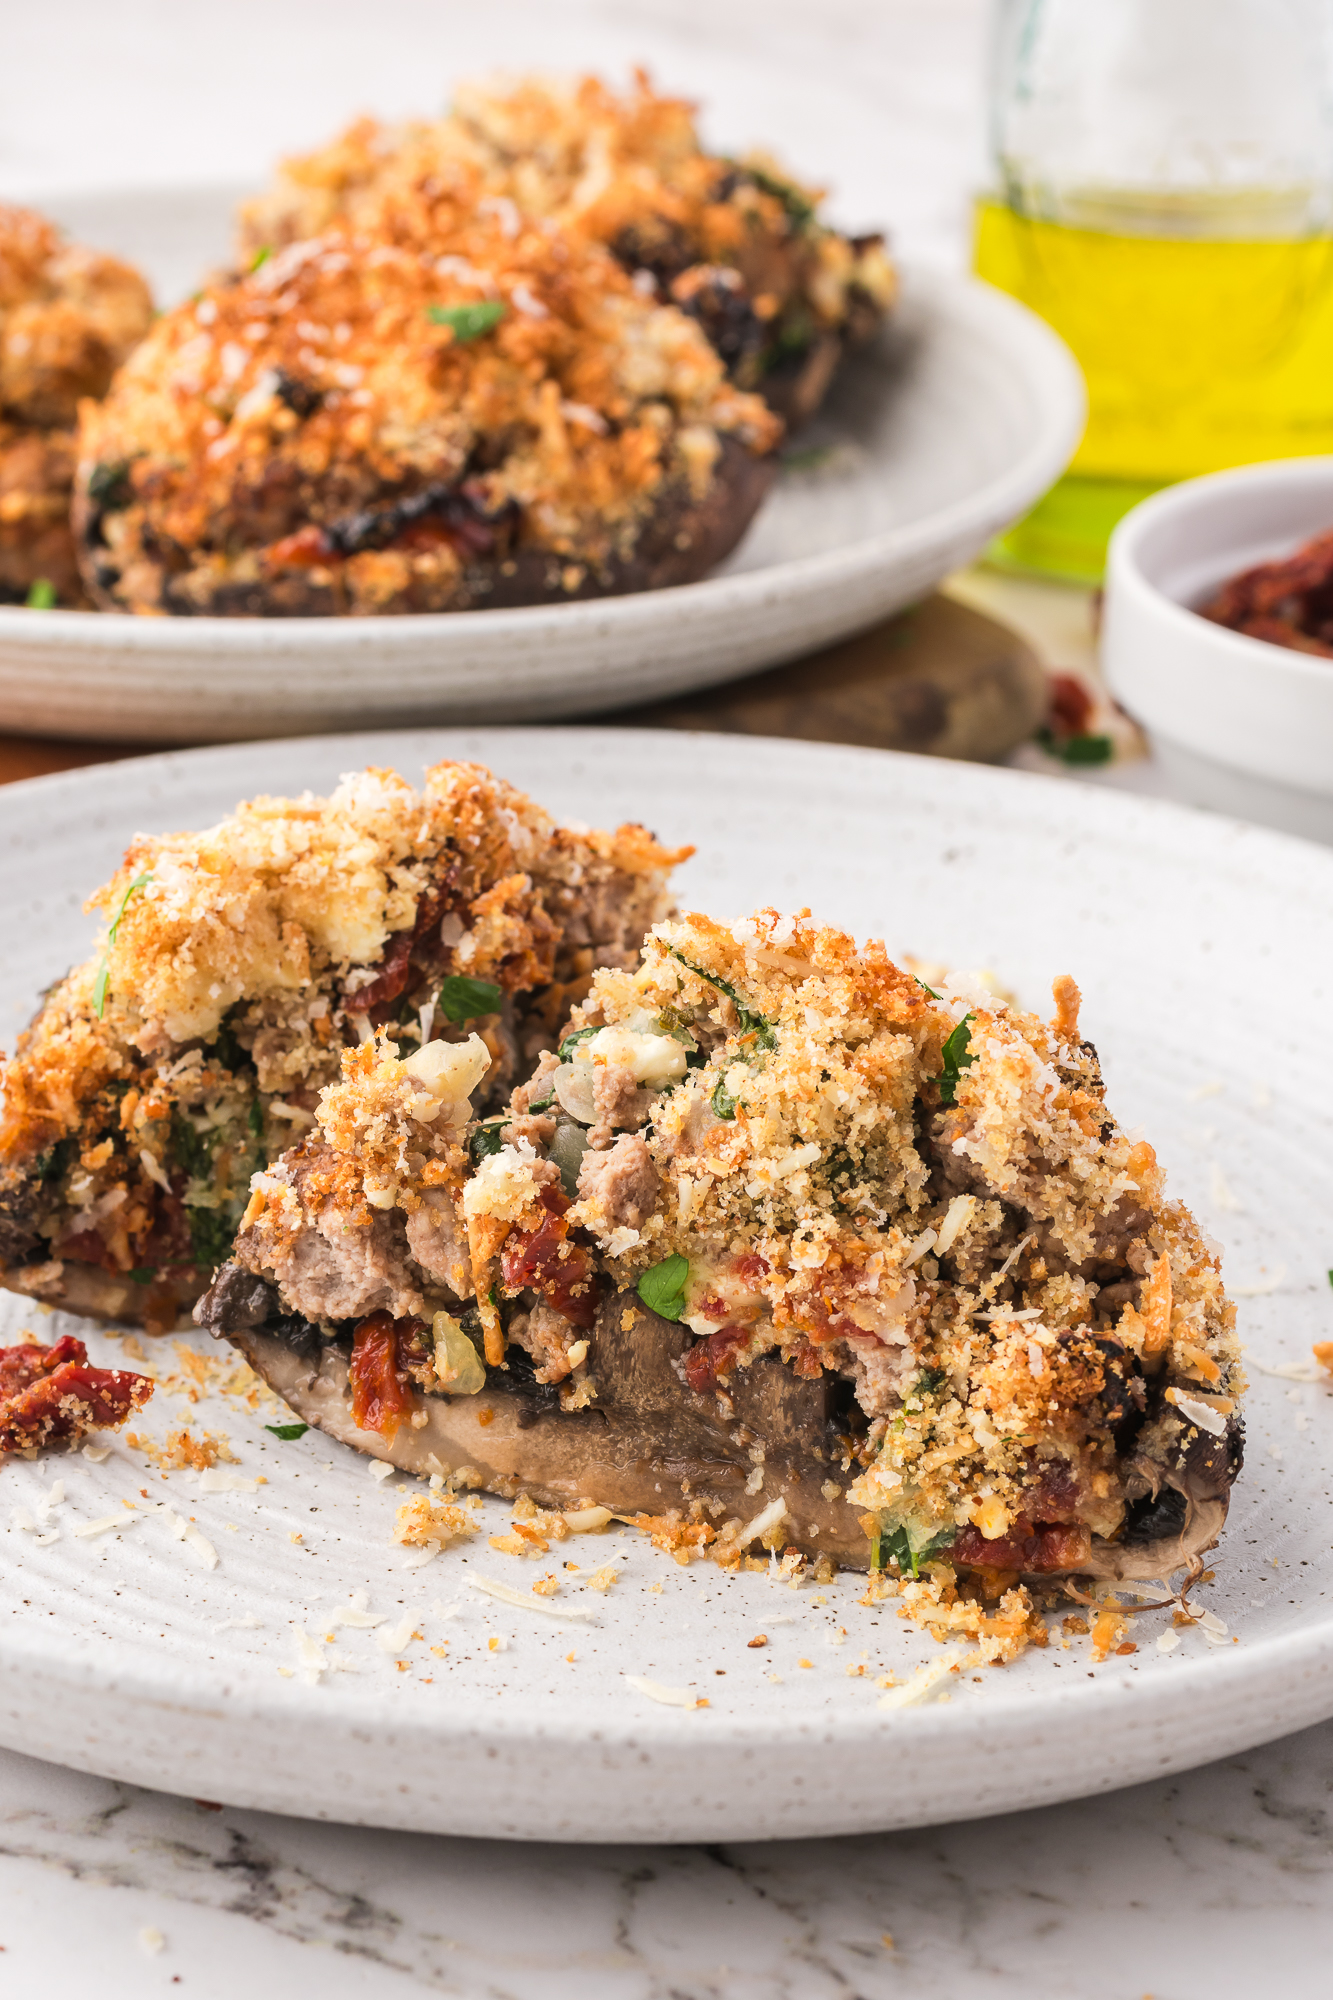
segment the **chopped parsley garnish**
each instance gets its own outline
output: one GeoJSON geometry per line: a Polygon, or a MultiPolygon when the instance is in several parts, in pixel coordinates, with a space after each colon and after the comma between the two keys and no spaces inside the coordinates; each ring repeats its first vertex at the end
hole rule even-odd
{"type": "Polygon", "coordinates": [[[234,1008],[228,1016],[220,1023],[212,1042],[212,1052],[225,1068],[235,1072],[251,1062],[249,1053],[240,1042],[231,1023],[233,1017],[241,1012],[241,1008],[234,1008]]]}
{"type": "Polygon", "coordinates": [[[590,1039],[601,1031],[598,1026],[586,1026],[571,1033],[560,1042],[557,1052],[561,1064],[572,1062],[574,1049],[583,1042],[590,1039]]]}
{"type": "Polygon", "coordinates": [[[753,185],[780,201],[789,219],[799,231],[816,220],[816,208],[799,188],[748,161],[743,163],[742,172],[753,185]]]}
{"type": "Polygon", "coordinates": [[[655,1015],[652,1024],[656,1032],[674,1039],[690,1052],[697,1052],[697,1042],[688,1024],[674,1008],[665,1007],[655,1015]]]}
{"type": "Polygon", "coordinates": [[[214,1269],[227,1259],[236,1233],[236,1219],[229,1211],[189,1206],[186,1209],[191,1241],[192,1260],[200,1267],[214,1269]]]}
{"type": "Polygon", "coordinates": [[[131,898],[153,880],[152,871],[145,871],[134,878],[125,891],[118,909],[108,931],[95,983],[93,997],[94,1010],[99,1020],[103,1017],[109,974],[109,954],[131,898]]]}
{"type": "Polygon", "coordinates": [[[212,1175],[212,1150],[217,1128],[206,1134],[199,1131],[181,1105],[173,1107],[171,1118],[171,1147],[173,1160],[193,1179],[204,1180],[212,1175]]]}
{"type": "Polygon", "coordinates": [[[791,451],[781,454],[779,462],[782,471],[795,472],[815,469],[827,462],[832,455],[834,447],[828,445],[791,451]]]}
{"type": "Polygon", "coordinates": [[[55,608],[57,603],[57,592],[54,584],[47,578],[37,578],[31,585],[25,599],[26,608],[44,610],[55,608]]]}
{"type": "Polygon", "coordinates": [[[719,1081],[711,1096],[712,1107],[718,1118],[729,1121],[736,1119],[737,1101],[727,1089],[724,1081],[719,1081]]]}
{"type": "Polygon", "coordinates": [[[739,1017],[742,1034],[754,1033],[764,1049],[771,1050],[776,1049],[776,1032],[773,1022],[751,1010],[734,988],[724,980],[689,962],[677,949],[669,947],[670,955],[700,978],[730,999],[739,1017]]]}
{"type": "Polygon", "coordinates": [[[253,256],[248,267],[248,272],[252,274],[260,269],[273,255],[272,246],[264,245],[259,248],[253,256]]]}
{"type": "Polygon", "coordinates": [[[943,1045],[942,1052],[943,1071],[937,1079],[941,1103],[947,1106],[955,1105],[957,1086],[963,1070],[971,1066],[976,1059],[970,1048],[970,1026],[976,1017],[970,1010],[957,1024],[943,1045]]]}
{"type": "Polygon", "coordinates": [[[249,1127],[256,1140],[262,1139],[265,1125],[263,1106],[259,1098],[255,1097],[251,1100],[247,1115],[249,1127]]]}
{"type": "Polygon", "coordinates": [[[481,1122],[468,1139],[468,1151],[474,1163],[479,1163],[483,1157],[497,1154],[503,1147],[502,1130],[510,1121],[508,1113],[481,1122]]]}
{"type": "Polygon", "coordinates": [[[97,463],[92,469],[87,482],[88,497],[95,507],[106,513],[123,510],[131,504],[134,495],[129,476],[129,463],[126,459],[97,463]]]}
{"type": "Polygon", "coordinates": [[[1073,767],[1092,767],[1104,765],[1112,761],[1114,750],[1113,738],[1103,734],[1080,733],[1066,737],[1059,737],[1048,727],[1044,726],[1036,732],[1036,741],[1047,754],[1073,767]]]}
{"type": "Polygon", "coordinates": [[[142,1286],[150,1285],[155,1281],[157,1274],[155,1269],[145,1267],[131,1270],[128,1275],[133,1283],[142,1286]]]}
{"type": "Polygon", "coordinates": [[[685,1303],[685,1289],[689,1275],[689,1264],[686,1257],[677,1252],[646,1270],[640,1277],[636,1288],[639,1297],[649,1309],[665,1319],[677,1321],[682,1317],[685,1303]]]}
{"type": "Polygon", "coordinates": [[[36,1164],[36,1172],[40,1181],[44,1183],[60,1179],[72,1164],[77,1152],[77,1142],[70,1136],[57,1141],[48,1152],[41,1155],[36,1164]]]}
{"type": "Polygon", "coordinates": [[[433,324],[447,326],[452,329],[456,344],[468,342],[492,330],[505,315],[507,308],[503,302],[492,301],[443,306],[430,305],[427,309],[427,317],[433,324]]]}
{"type": "Polygon", "coordinates": [[[949,1379],[946,1369],[928,1368],[924,1369],[914,1384],[912,1393],[918,1396],[935,1396],[945,1385],[949,1379]]]}
{"type": "Polygon", "coordinates": [[[297,1423],[276,1425],[265,1425],[264,1428],[281,1441],[296,1441],[305,1435],[310,1426],[302,1421],[297,1423]]]}
{"type": "Polygon", "coordinates": [[[952,1527],[913,1547],[906,1527],[900,1526],[883,1539],[882,1546],[885,1554],[894,1560],[903,1575],[910,1571],[913,1578],[919,1577],[919,1565],[952,1544],[957,1536],[957,1529],[952,1527]]]}
{"type": "Polygon", "coordinates": [[[499,1012],[502,1002],[501,988],[493,983],[452,974],[444,980],[437,996],[437,1004],[451,1023],[458,1024],[499,1012]]]}
{"type": "Polygon", "coordinates": [[[534,1099],[529,1102],[528,1109],[530,1113],[538,1113],[549,1109],[555,1101],[553,1088],[547,1090],[546,1096],[539,1099],[534,1099]]]}

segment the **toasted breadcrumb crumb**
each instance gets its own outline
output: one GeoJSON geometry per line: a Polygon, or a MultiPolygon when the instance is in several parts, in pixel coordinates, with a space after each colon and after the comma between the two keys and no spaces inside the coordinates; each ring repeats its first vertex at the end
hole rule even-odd
{"type": "Polygon", "coordinates": [[[185,1428],[169,1431],[162,1445],[139,1433],[126,1433],[125,1440],[132,1448],[143,1451],[150,1461],[163,1470],[189,1470],[202,1471],[223,1462],[240,1463],[225,1434],[205,1432],[197,1436],[185,1428]]]}
{"type": "Polygon", "coordinates": [[[428,1496],[420,1495],[412,1498],[397,1509],[393,1538],[399,1545],[422,1548],[437,1548],[476,1533],[481,1524],[472,1509],[451,1502],[435,1503],[428,1496]]]}

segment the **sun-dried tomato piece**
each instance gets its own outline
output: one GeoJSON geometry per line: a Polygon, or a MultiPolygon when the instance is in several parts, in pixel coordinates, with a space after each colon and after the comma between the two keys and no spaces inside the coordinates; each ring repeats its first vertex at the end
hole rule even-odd
{"type": "Polygon", "coordinates": [[[1039,1547],[1038,1560],[1031,1566],[1038,1571],[1054,1571],[1077,1568],[1088,1560],[1091,1554],[1091,1530],[1084,1524],[1038,1524],[1036,1531],[1039,1547]]]}
{"type": "Polygon", "coordinates": [[[348,997],[348,1006],[361,1013],[388,1006],[399,998],[407,985],[412,958],[416,949],[438,924],[444,912],[446,899],[444,893],[432,891],[420,897],[413,926],[391,935],[386,941],[380,972],[374,980],[348,997]]]}
{"type": "Polygon", "coordinates": [[[289,567],[306,568],[324,565],[336,557],[338,553],[322,528],[312,523],[271,544],[265,553],[267,563],[274,568],[289,567]]]}
{"type": "Polygon", "coordinates": [[[1033,1483],[1024,1487],[1025,1510],[1040,1526],[1076,1522],[1080,1493],[1078,1481],[1070,1471],[1057,1465],[1046,1466],[1033,1483]]]}
{"type": "Polygon", "coordinates": [[[1202,616],[1254,638],[1318,656],[1333,657],[1333,531],[1326,531],[1307,542],[1289,558],[1258,565],[1231,577],[1202,609],[1202,616]]]}
{"type": "Polygon", "coordinates": [[[397,999],[406,985],[414,933],[409,929],[391,935],[386,941],[380,972],[374,980],[360,988],[348,997],[348,1006],[358,1012],[366,1012],[397,999]]]}
{"type": "Polygon", "coordinates": [[[958,1566],[1038,1573],[1077,1568],[1091,1553],[1091,1532],[1084,1526],[1076,1524],[1033,1524],[1025,1514],[1017,1517],[1006,1535],[993,1539],[986,1538],[975,1525],[964,1528],[940,1558],[958,1566]]]}
{"type": "Polygon", "coordinates": [[[104,1240],[95,1228],[87,1228],[64,1237],[56,1247],[59,1256],[63,1259],[101,1267],[114,1272],[117,1268],[104,1240]]]}
{"type": "Polygon", "coordinates": [[[427,517],[404,528],[387,546],[395,550],[423,551],[449,546],[463,557],[489,554],[496,546],[495,530],[483,521],[462,519],[453,521],[427,517]]]}
{"type": "Polygon", "coordinates": [[[721,1323],[727,1322],[731,1309],[728,1302],[715,1293],[706,1293],[693,1303],[691,1308],[692,1314],[721,1323]]]}
{"type": "Polygon", "coordinates": [[[85,1344],[74,1336],[64,1336],[52,1346],[46,1349],[31,1343],[0,1349],[0,1403],[17,1394],[33,1382],[67,1362],[86,1362],[87,1354],[85,1344]]]}
{"type": "Polygon", "coordinates": [[[564,1212],[571,1204],[558,1188],[542,1188],[541,1200],[548,1213],[536,1230],[512,1233],[501,1255],[502,1278],[507,1291],[512,1294],[527,1289],[535,1290],[570,1321],[586,1331],[594,1325],[597,1297],[594,1265],[587,1248],[571,1238],[564,1212]]]}
{"type": "Polygon", "coordinates": [[[739,1354],[749,1343],[753,1329],[731,1324],[716,1330],[689,1350],[684,1359],[684,1373],[689,1387],[699,1393],[706,1393],[713,1388],[718,1380],[734,1368],[739,1354]]]}
{"type": "MultiPolygon", "coordinates": [[[[133,1253],[137,1268],[163,1273],[195,1267],[195,1254],[190,1234],[189,1214],[178,1192],[153,1189],[152,1219],[149,1228],[133,1238],[133,1253]]],[[[176,1185],[182,1190],[187,1182],[183,1173],[175,1176],[176,1185]]]]}
{"type": "Polygon", "coordinates": [[[1091,695],[1080,679],[1070,674],[1053,674],[1049,683],[1048,726],[1057,737],[1066,738],[1086,733],[1094,711],[1094,703],[1091,695]]]}
{"type": "MultiPolygon", "coordinates": [[[[399,1355],[399,1334],[406,1323],[395,1321],[387,1311],[380,1311],[360,1321],[355,1330],[349,1373],[354,1421],[361,1429],[375,1431],[391,1442],[404,1418],[410,1413],[413,1403],[411,1384],[399,1355]]],[[[420,1328],[421,1321],[409,1322],[412,1329],[420,1328]]]]}
{"type": "Polygon", "coordinates": [[[67,1360],[0,1403],[0,1451],[11,1451],[39,1446],[56,1439],[80,1436],[91,1429],[115,1428],[150,1399],[155,1385],[150,1378],[128,1372],[96,1368],[81,1360],[67,1360]]]}
{"type": "Polygon", "coordinates": [[[854,1321],[840,1313],[836,1304],[831,1308],[826,1300],[806,1298],[800,1301],[799,1330],[811,1344],[818,1345],[841,1339],[854,1341],[865,1338],[865,1330],[854,1321]]]}

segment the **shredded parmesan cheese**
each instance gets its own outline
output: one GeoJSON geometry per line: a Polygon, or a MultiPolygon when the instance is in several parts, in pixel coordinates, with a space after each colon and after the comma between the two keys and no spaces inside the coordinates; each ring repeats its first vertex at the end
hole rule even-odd
{"type": "Polygon", "coordinates": [[[671,1688],[645,1676],[626,1674],[622,1677],[637,1691],[652,1700],[663,1705],[692,1710],[709,1706],[707,1699],[694,1696],[688,1688],[671,1688]]]}
{"type": "Polygon", "coordinates": [[[888,1689],[878,1697],[877,1706],[882,1709],[897,1709],[918,1705],[924,1702],[937,1687],[955,1671],[956,1656],[942,1657],[921,1667],[906,1683],[888,1689]]]}
{"type": "Polygon", "coordinates": [[[567,1606],[558,1605],[544,1598],[527,1595],[503,1583],[473,1573],[468,1580],[475,1588],[490,1596],[515,1608],[565,1620],[588,1620],[596,1615],[594,1607],[573,1605],[567,1606]]]}

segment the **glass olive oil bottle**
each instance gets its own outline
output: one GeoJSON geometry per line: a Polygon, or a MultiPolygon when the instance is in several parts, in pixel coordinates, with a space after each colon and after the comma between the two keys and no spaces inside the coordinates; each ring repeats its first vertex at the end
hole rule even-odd
{"type": "Polygon", "coordinates": [[[995,18],[991,144],[994,190],[976,208],[975,266],[979,275],[1026,302],[1062,335],[1086,372],[1090,409],[1087,430],[1069,473],[993,551],[999,560],[1085,581],[1099,580],[1109,530],[1137,499],[1173,480],[1243,462],[1333,451],[1333,4],[1325,0],[999,0],[995,18]]]}

